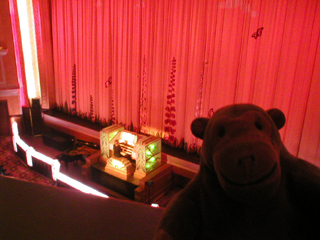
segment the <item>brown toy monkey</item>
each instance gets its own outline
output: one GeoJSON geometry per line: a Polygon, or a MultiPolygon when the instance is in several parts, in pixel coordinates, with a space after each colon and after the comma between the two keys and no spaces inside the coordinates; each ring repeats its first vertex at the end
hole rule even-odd
{"type": "Polygon", "coordinates": [[[249,104],[238,104],[225,107],[217,111],[211,119],[203,118],[198,118],[194,120],[191,126],[192,133],[197,137],[203,139],[201,154],[200,170],[195,177],[170,203],[163,214],[154,239],[272,239],[320,239],[320,170],[311,164],[295,157],[288,152],[282,142],[278,130],[285,125],[285,116],[280,110],[276,109],[265,111],[259,107],[249,104]]]}

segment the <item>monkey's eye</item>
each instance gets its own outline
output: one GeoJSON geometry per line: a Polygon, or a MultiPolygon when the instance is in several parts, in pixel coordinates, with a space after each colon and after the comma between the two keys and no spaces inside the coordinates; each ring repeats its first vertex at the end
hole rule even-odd
{"type": "Polygon", "coordinates": [[[255,126],[258,130],[262,130],[263,128],[262,124],[259,122],[255,122],[255,126]]]}

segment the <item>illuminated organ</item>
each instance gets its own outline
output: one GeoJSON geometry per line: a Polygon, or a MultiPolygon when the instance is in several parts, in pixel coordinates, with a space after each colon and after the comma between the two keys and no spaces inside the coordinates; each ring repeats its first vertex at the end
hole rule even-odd
{"type": "Polygon", "coordinates": [[[161,138],[153,136],[146,136],[125,130],[123,126],[117,125],[113,125],[103,129],[100,133],[100,138],[101,156],[102,162],[106,163],[105,171],[110,174],[123,179],[127,179],[132,175],[136,178],[141,179],[154,169],[161,165],[161,138]],[[120,145],[122,157],[115,157],[113,151],[117,139],[120,145]]]}

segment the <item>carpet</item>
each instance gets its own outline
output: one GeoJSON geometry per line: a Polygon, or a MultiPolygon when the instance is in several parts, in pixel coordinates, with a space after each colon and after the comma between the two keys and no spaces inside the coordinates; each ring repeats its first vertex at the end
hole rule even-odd
{"type": "Polygon", "coordinates": [[[41,184],[46,185],[53,186],[55,185],[54,181],[34,171],[21,161],[18,156],[16,156],[13,149],[12,140],[11,136],[0,136],[0,161],[1,175],[7,176],[22,180],[41,184]]]}

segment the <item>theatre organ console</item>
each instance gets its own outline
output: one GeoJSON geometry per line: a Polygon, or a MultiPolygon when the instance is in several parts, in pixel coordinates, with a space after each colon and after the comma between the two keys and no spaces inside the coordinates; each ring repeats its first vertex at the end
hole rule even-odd
{"type": "Polygon", "coordinates": [[[110,174],[123,179],[126,179],[133,175],[136,178],[140,179],[146,176],[150,172],[161,165],[161,138],[153,136],[146,136],[125,130],[123,126],[119,125],[112,125],[101,130],[100,135],[100,141],[101,155],[100,159],[106,164],[105,171],[110,174]],[[113,150],[117,139],[121,148],[121,153],[122,157],[115,157],[113,150]]]}
{"type": "Polygon", "coordinates": [[[131,133],[130,133],[123,131],[120,133],[120,137],[119,141],[121,149],[121,155],[124,155],[122,156],[132,158],[132,154],[134,153],[134,147],[136,143],[137,139],[137,136],[131,133]]]}

